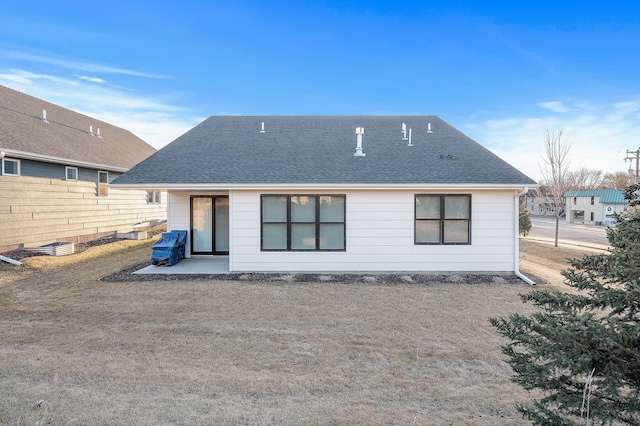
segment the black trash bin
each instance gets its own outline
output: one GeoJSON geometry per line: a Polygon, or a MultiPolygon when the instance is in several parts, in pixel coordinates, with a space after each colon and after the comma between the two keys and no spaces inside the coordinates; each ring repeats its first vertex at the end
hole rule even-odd
{"type": "Polygon", "coordinates": [[[185,257],[186,251],[186,241],[187,231],[181,230],[163,233],[160,239],[152,245],[152,254],[149,262],[153,265],[160,265],[171,266],[179,262],[179,260],[185,257]]]}

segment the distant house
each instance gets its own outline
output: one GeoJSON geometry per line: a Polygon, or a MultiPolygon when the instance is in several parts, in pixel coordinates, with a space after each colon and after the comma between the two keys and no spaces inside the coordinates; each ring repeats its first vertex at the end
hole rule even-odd
{"type": "Polygon", "coordinates": [[[603,189],[599,190],[585,190],[567,191],[564,195],[566,202],[566,221],[572,223],[580,223],[609,226],[613,225],[614,219],[614,213],[621,213],[625,208],[627,204],[623,195],[623,191],[616,189],[603,189]]]}
{"type": "Polygon", "coordinates": [[[525,205],[531,215],[544,216],[546,215],[555,216],[556,212],[555,203],[552,195],[549,194],[548,189],[544,186],[540,186],[539,188],[530,190],[526,196],[525,205]]]}
{"type": "Polygon", "coordinates": [[[228,255],[230,271],[518,271],[518,196],[529,186],[538,186],[535,182],[436,116],[349,116],[327,117],[263,116],[246,117],[212,116],[116,179],[111,187],[127,189],[149,188],[168,191],[168,229],[188,231],[187,255],[228,255]]]}
{"type": "Polygon", "coordinates": [[[79,242],[110,235],[118,231],[128,232],[137,227],[141,229],[166,221],[166,201],[159,191],[142,188],[136,191],[111,190],[108,183],[157,150],[126,130],[10,89],[0,85],[0,251],[11,250],[22,246],[31,247],[53,242],[79,242]]]}

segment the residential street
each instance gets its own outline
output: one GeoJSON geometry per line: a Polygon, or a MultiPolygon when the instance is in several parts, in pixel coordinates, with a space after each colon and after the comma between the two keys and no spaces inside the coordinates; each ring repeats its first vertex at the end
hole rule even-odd
{"type": "MultiPolygon", "coordinates": [[[[579,245],[581,243],[609,246],[606,234],[607,226],[597,226],[591,225],[573,224],[565,222],[565,218],[560,218],[559,229],[559,240],[566,243],[579,245]]],[[[532,227],[527,237],[553,240],[555,237],[555,217],[533,216],[531,217],[532,227]]]]}

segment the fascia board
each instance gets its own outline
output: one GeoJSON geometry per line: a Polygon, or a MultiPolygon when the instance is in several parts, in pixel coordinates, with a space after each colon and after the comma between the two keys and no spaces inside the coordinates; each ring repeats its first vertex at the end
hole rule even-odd
{"type": "Polygon", "coordinates": [[[119,189],[138,189],[180,191],[258,190],[361,190],[452,190],[458,191],[465,190],[487,191],[494,190],[510,190],[519,191],[526,187],[534,187],[538,185],[522,184],[166,184],[158,183],[136,184],[112,184],[109,186],[119,189]]]}

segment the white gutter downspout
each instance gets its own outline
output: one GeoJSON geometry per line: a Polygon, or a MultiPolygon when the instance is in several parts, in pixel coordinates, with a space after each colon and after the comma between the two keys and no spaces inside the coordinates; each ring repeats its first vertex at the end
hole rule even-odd
{"type": "Polygon", "coordinates": [[[519,271],[519,197],[526,194],[530,188],[525,187],[522,191],[515,194],[514,201],[515,212],[514,237],[514,273],[520,278],[528,284],[533,285],[537,284],[534,281],[527,277],[519,271]]]}

